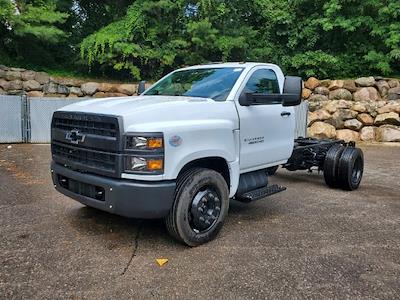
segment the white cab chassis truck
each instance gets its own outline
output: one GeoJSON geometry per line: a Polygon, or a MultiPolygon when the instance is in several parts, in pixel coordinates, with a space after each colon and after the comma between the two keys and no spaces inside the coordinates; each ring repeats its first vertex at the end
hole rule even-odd
{"type": "Polygon", "coordinates": [[[228,212],[230,199],[245,202],[251,202],[282,191],[287,188],[268,184],[268,176],[273,174],[279,165],[291,171],[317,169],[323,171],[325,181],[329,187],[353,190],[358,189],[363,173],[363,153],[353,144],[338,140],[318,140],[307,138],[295,138],[295,120],[294,107],[301,102],[302,82],[299,77],[285,76],[277,65],[262,63],[225,63],[195,66],[177,70],[167,75],[137,97],[111,98],[84,101],[65,107],[54,113],[52,121],[52,157],[51,172],[55,188],[60,192],[88,206],[127,217],[140,218],[164,218],[168,231],[177,240],[191,246],[196,246],[212,240],[220,230],[228,212]]]}

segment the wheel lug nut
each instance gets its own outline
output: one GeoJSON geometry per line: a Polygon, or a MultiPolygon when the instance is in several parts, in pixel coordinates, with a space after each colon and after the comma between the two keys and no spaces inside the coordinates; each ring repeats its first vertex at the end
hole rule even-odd
{"type": "Polygon", "coordinates": [[[216,212],[217,211],[220,211],[220,207],[216,206],[218,207],[215,207],[216,212]]]}
{"type": "Polygon", "coordinates": [[[198,210],[199,212],[203,212],[204,211],[202,207],[199,207],[198,210]]]}

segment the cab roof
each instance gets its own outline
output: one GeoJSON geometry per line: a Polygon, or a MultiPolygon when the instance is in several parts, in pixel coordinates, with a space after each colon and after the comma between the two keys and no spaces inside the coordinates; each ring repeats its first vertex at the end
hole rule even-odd
{"type": "Polygon", "coordinates": [[[179,70],[201,69],[208,68],[252,68],[258,66],[276,67],[280,68],[276,65],[267,63],[249,62],[228,62],[226,63],[213,63],[200,65],[196,65],[188,67],[182,68],[179,70]]]}

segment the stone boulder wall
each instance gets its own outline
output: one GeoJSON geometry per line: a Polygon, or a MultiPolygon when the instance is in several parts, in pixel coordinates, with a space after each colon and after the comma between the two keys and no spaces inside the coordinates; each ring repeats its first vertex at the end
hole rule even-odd
{"type": "MultiPolygon", "coordinates": [[[[303,98],[309,102],[308,131],[309,136],[321,138],[336,138],[348,141],[353,140],[387,142],[400,142],[400,79],[367,76],[351,80],[340,80],[328,79],[322,80],[312,77],[304,81],[303,98]]],[[[11,68],[0,65],[0,94],[20,95],[24,94],[30,97],[90,97],[94,98],[130,96],[137,94],[138,84],[124,84],[88,81],[72,78],[64,78],[52,77],[43,72],[37,72],[20,68],[11,68]]]]}
{"type": "Polygon", "coordinates": [[[138,88],[138,84],[130,84],[108,83],[86,81],[74,78],[52,77],[44,72],[37,72],[20,68],[13,68],[0,65],[0,95],[26,95],[29,97],[90,97],[98,98],[107,97],[118,97],[136,95],[138,88]]]}
{"type": "Polygon", "coordinates": [[[396,142],[400,141],[400,81],[396,79],[369,76],[355,79],[356,80],[320,80],[314,77],[310,78],[304,82],[303,98],[309,102],[308,129],[309,136],[320,138],[333,138],[342,139],[346,141],[360,141],[396,142]]]}

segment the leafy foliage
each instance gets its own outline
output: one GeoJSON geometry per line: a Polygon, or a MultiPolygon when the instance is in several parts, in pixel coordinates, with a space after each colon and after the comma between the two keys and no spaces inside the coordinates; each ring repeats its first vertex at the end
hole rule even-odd
{"type": "Polygon", "coordinates": [[[0,0],[0,33],[3,38],[0,42],[0,60],[5,61],[7,57],[25,65],[29,62],[45,67],[56,65],[58,69],[65,68],[87,72],[87,65],[91,74],[117,78],[154,79],[177,67],[213,61],[256,61],[276,63],[283,67],[286,72],[303,76],[334,77],[354,77],[360,75],[400,75],[400,0],[248,0],[115,0],[94,1],[90,0],[0,0]]]}

